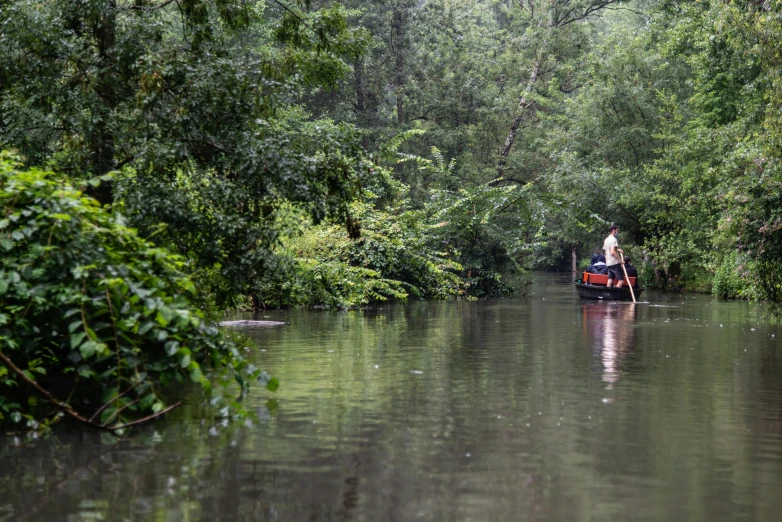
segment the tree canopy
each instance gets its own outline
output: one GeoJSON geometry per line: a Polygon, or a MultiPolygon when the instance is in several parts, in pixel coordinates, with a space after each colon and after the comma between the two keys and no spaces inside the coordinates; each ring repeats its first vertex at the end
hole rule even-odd
{"type": "Polygon", "coordinates": [[[389,282],[384,296],[417,295],[495,295],[508,289],[497,277],[523,268],[563,266],[572,248],[587,258],[611,221],[621,225],[621,240],[645,260],[645,283],[779,301],[777,188],[779,147],[779,2],[630,0],[447,0],[368,2],[193,0],[102,0],[51,2],[16,0],[1,3],[3,55],[0,59],[0,140],[32,165],[43,165],[78,180],[118,172],[89,194],[123,214],[141,235],[184,256],[195,282],[222,307],[235,306],[248,296],[256,303],[309,303],[302,295],[281,300],[278,286],[303,269],[294,243],[343,224],[347,239],[364,245],[361,220],[408,223],[431,239],[410,241],[425,259],[446,259],[462,290],[423,291],[417,269],[350,253],[360,246],[304,255],[311,261],[346,264],[352,281],[378,277],[389,282]],[[731,274],[727,292],[716,274],[731,274]]]}

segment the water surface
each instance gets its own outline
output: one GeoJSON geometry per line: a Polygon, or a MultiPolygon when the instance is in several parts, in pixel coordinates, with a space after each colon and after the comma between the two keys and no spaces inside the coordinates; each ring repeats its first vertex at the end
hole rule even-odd
{"type": "Polygon", "coordinates": [[[283,327],[247,330],[259,344],[253,360],[279,377],[282,386],[275,396],[256,388],[247,401],[260,420],[246,427],[199,421],[199,409],[192,404],[117,445],[93,432],[65,433],[30,444],[5,438],[0,453],[0,520],[405,521],[409,520],[476,521],[663,521],[780,520],[782,514],[782,357],[776,343],[782,329],[765,321],[753,304],[719,301],[703,296],[645,293],[642,305],[580,301],[565,276],[539,276],[532,287],[533,297],[471,302],[412,302],[344,312],[286,311],[260,314],[259,319],[286,321],[283,327]]]}

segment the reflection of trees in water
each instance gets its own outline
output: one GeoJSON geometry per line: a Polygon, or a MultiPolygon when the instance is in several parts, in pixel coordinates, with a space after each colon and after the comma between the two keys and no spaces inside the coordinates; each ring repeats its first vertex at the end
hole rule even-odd
{"type": "Polygon", "coordinates": [[[618,380],[621,372],[620,364],[626,355],[633,349],[635,341],[635,330],[634,325],[637,309],[635,304],[618,304],[596,303],[582,306],[583,322],[585,334],[591,338],[591,345],[594,351],[600,355],[603,368],[602,379],[606,384],[606,389],[611,389],[618,380]]]}
{"type": "Polygon", "coordinates": [[[284,376],[278,408],[266,408],[267,394],[251,393],[245,406],[262,412],[263,425],[218,427],[197,423],[201,411],[184,407],[171,419],[132,433],[130,441],[114,446],[102,445],[96,436],[54,438],[21,448],[0,447],[0,520],[58,520],[62,519],[151,520],[442,520],[624,520],[628,511],[640,519],[690,520],[698,517],[686,510],[695,505],[704,520],[719,520],[712,510],[732,509],[731,499],[756,508],[759,519],[775,520],[782,455],[782,353],[770,333],[719,325],[723,318],[707,306],[684,313],[681,308],[605,303],[577,304],[547,300],[409,304],[359,312],[289,312],[287,327],[253,333],[263,350],[256,361],[284,376]],[[700,489],[646,492],[650,482],[694,484],[700,489]],[[666,519],[647,500],[656,496],[667,502],[666,519]],[[712,470],[729,465],[733,473],[714,474],[712,470]],[[621,382],[621,394],[602,390],[621,382]],[[644,488],[629,480],[643,477],[644,488]],[[716,325],[703,326],[705,315],[716,325]]]}
{"type": "Polygon", "coordinates": [[[95,433],[74,434],[26,444],[26,451],[0,451],[0,490],[7,505],[0,504],[0,520],[28,521],[37,520],[63,520],[67,518],[113,520],[199,520],[222,521],[283,519],[288,520],[350,520],[359,501],[360,475],[364,455],[353,453],[312,457],[299,463],[300,469],[286,469],[247,450],[254,445],[252,431],[233,425],[213,436],[206,437],[207,426],[199,429],[204,437],[193,437],[192,427],[160,433],[149,431],[137,435],[138,440],[102,446],[95,433]],[[205,446],[193,447],[193,441],[208,441],[205,446]],[[308,480],[303,481],[301,469],[307,469],[308,480]]]}

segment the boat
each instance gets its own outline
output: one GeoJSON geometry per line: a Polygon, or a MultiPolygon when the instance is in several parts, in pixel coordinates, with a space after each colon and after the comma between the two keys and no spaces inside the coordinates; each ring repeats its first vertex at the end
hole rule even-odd
{"type": "MultiPolygon", "coordinates": [[[[584,272],[581,278],[574,283],[578,294],[581,298],[620,301],[632,301],[632,296],[630,290],[626,283],[622,288],[611,287],[607,287],[608,275],[584,272]]],[[[637,301],[644,289],[637,286],[637,278],[631,277],[626,279],[632,286],[637,301]]]]}

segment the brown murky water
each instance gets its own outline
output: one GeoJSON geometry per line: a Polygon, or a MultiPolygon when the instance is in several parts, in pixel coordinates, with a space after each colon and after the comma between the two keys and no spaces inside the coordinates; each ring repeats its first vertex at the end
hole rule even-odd
{"type": "Polygon", "coordinates": [[[378,521],[438,520],[447,521],[685,521],[782,520],[782,351],[777,347],[782,328],[765,321],[751,304],[720,302],[704,296],[644,294],[645,303],[638,305],[580,301],[564,276],[538,276],[532,288],[534,297],[478,302],[417,302],[349,312],[267,312],[262,318],[286,321],[287,326],[249,330],[258,343],[257,363],[280,377],[282,385],[273,401],[270,394],[256,389],[248,400],[261,419],[252,425],[223,426],[198,420],[198,409],[184,410],[116,445],[94,433],[62,433],[41,442],[16,444],[4,437],[0,451],[0,520],[316,521],[337,520],[378,521]]]}

